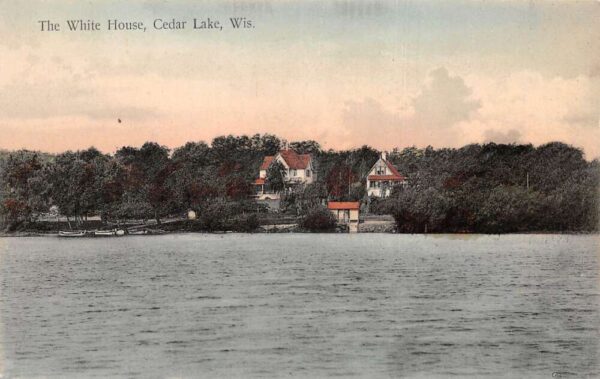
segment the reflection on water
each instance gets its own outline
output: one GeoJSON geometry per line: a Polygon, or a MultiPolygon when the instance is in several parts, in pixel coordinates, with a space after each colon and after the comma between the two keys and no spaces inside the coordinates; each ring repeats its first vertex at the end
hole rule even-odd
{"type": "Polygon", "coordinates": [[[599,327],[598,236],[498,235],[464,239],[435,236],[384,235],[300,235],[179,235],[98,239],[64,240],[56,238],[5,238],[0,245],[0,300],[5,377],[297,377],[354,376],[363,377],[436,376],[544,377],[578,375],[600,376],[599,327]]]}

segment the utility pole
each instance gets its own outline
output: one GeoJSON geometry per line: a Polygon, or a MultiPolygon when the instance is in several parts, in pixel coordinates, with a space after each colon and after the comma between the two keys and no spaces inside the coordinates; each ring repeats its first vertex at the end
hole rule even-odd
{"type": "Polygon", "coordinates": [[[526,176],[526,187],[528,191],[529,189],[529,174],[527,171],[526,176]]]}
{"type": "Polygon", "coordinates": [[[351,169],[348,163],[348,156],[346,159],[346,164],[348,180],[348,199],[350,196],[351,180],[350,175],[351,177],[351,169]]]}

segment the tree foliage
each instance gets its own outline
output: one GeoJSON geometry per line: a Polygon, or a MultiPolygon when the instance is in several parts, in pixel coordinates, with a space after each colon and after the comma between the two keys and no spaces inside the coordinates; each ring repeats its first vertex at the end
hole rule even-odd
{"type": "Polygon", "coordinates": [[[270,165],[267,170],[266,175],[266,185],[272,190],[276,192],[280,192],[284,190],[285,186],[286,173],[287,171],[283,164],[278,161],[273,161],[270,165]]]}
{"type": "MultiPolygon", "coordinates": [[[[531,145],[473,144],[458,148],[406,148],[393,150],[387,157],[408,180],[409,186],[395,188],[388,199],[366,199],[365,178],[380,153],[368,146],[343,151],[323,150],[316,141],[293,141],[288,146],[299,153],[312,153],[316,181],[309,185],[290,188],[281,203],[284,210],[293,215],[305,215],[314,225],[327,224],[326,212],[317,212],[327,200],[369,202],[370,212],[393,214],[400,232],[477,232],[494,233],[544,231],[588,232],[598,230],[600,166],[599,160],[587,161],[581,150],[557,141],[536,147],[531,145]]],[[[128,219],[155,219],[159,222],[166,217],[184,214],[191,209],[197,212],[202,231],[220,228],[242,229],[236,222],[254,222],[248,217],[259,208],[251,196],[252,186],[264,156],[275,154],[288,143],[275,135],[257,135],[249,136],[219,136],[210,143],[190,142],[172,151],[156,143],[148,142],[139,147],[124,146],[113,155],[103,153],[94,148],[51,155],[24,150],[9,152],[0,150],[0,222],[11,225],[32,221],[52,208],[77,223],[94,214],[106,221],[128,219]]],[[[267,170],[267,184],[283,192],[285,167],[276,163],[267,170]]]]}
{"type": "Polygon", "coordinates": [[[333,215],[326,207],[322,206],[316,206],[315,208],[309,209],[303,217],[300,224],[302,228],[310,231],[317,232],[322,232],[331,231],[335,229],[336,225],[336,221],[333,215]]]}
{"type": "Polygon", "coordinates": [[[391,198],[374,204],[371,209],[381,213],[393,213],[400,231],[411,232],[467,232],[501,233],[537,231],[598,231],[598,189],[600,174],[597,160],[586,163],[582,151],[565,144],[556,142],[543,145],[536,148],[531,145],[500,145],[492,143],[484,145],[468,145],[459,149],[410,148],[392,151],[390,158],[399,170],[409,178],[409,189],[399,189],[393,192],[391,198]]]}

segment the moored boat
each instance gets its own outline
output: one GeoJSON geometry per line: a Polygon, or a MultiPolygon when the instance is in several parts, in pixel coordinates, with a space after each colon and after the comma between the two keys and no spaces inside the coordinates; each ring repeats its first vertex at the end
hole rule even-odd
{"type": "Polygon", "coordinates": [[[86,235],[86,231],[84,230],[82,231],[59,231],[58,236],[63,237],[83,237],[86,235]]]}
{"type": "Polygon", "coordinates": [[[139,230],[139,229],[137,230],[128,230],[128,234],[131,235],[144,235],[148,234],[148,230],[144,229],[139,230]]]}
{"type": "Polygon", "coordinates": [[[115,236],[116,233],[115,230],[98,230],[94,232],[94,236],[101,236],[99,237],[108,236],[115,236]]]}

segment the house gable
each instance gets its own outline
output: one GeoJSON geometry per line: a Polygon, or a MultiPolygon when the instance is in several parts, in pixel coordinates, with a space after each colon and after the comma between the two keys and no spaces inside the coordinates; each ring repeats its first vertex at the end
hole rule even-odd
{"type": "Polygon", "coordinates": [[[399,183],[406,184],[406,178],[398,172],[398,170],[386,159],[386,155],[385,151],[379,159],[378,159],[369,172],[366,179],[366,187],[368,196],[383,197],[387,197],[391,192],[391,188],[399,183]]]}
{"type": "Polygon", "coordinates": [[[290,166],[289,165],[285,159],[285,158],[281,156],[282,155],[278,153],[275,157],[274,161],[281,163],[286,169],[287,170],[289,170],[290,166]]]}
{"type": "Polygon", "coordinates": [[[369,176],[376,175],[383,175],[390,174],[389,171],[389,167],[387,166],[382,158],[379,158],[376,162],[372,167],[368,174],[369,176]]]}
{"type": "Polygon", "coordinates": [[[371,181],[379,180],[400,181],[404,181],[405,177],[401,175],[398,171],[389,161],[379,158],[373,166],[369,172],[367,179],[371,181]]]}

